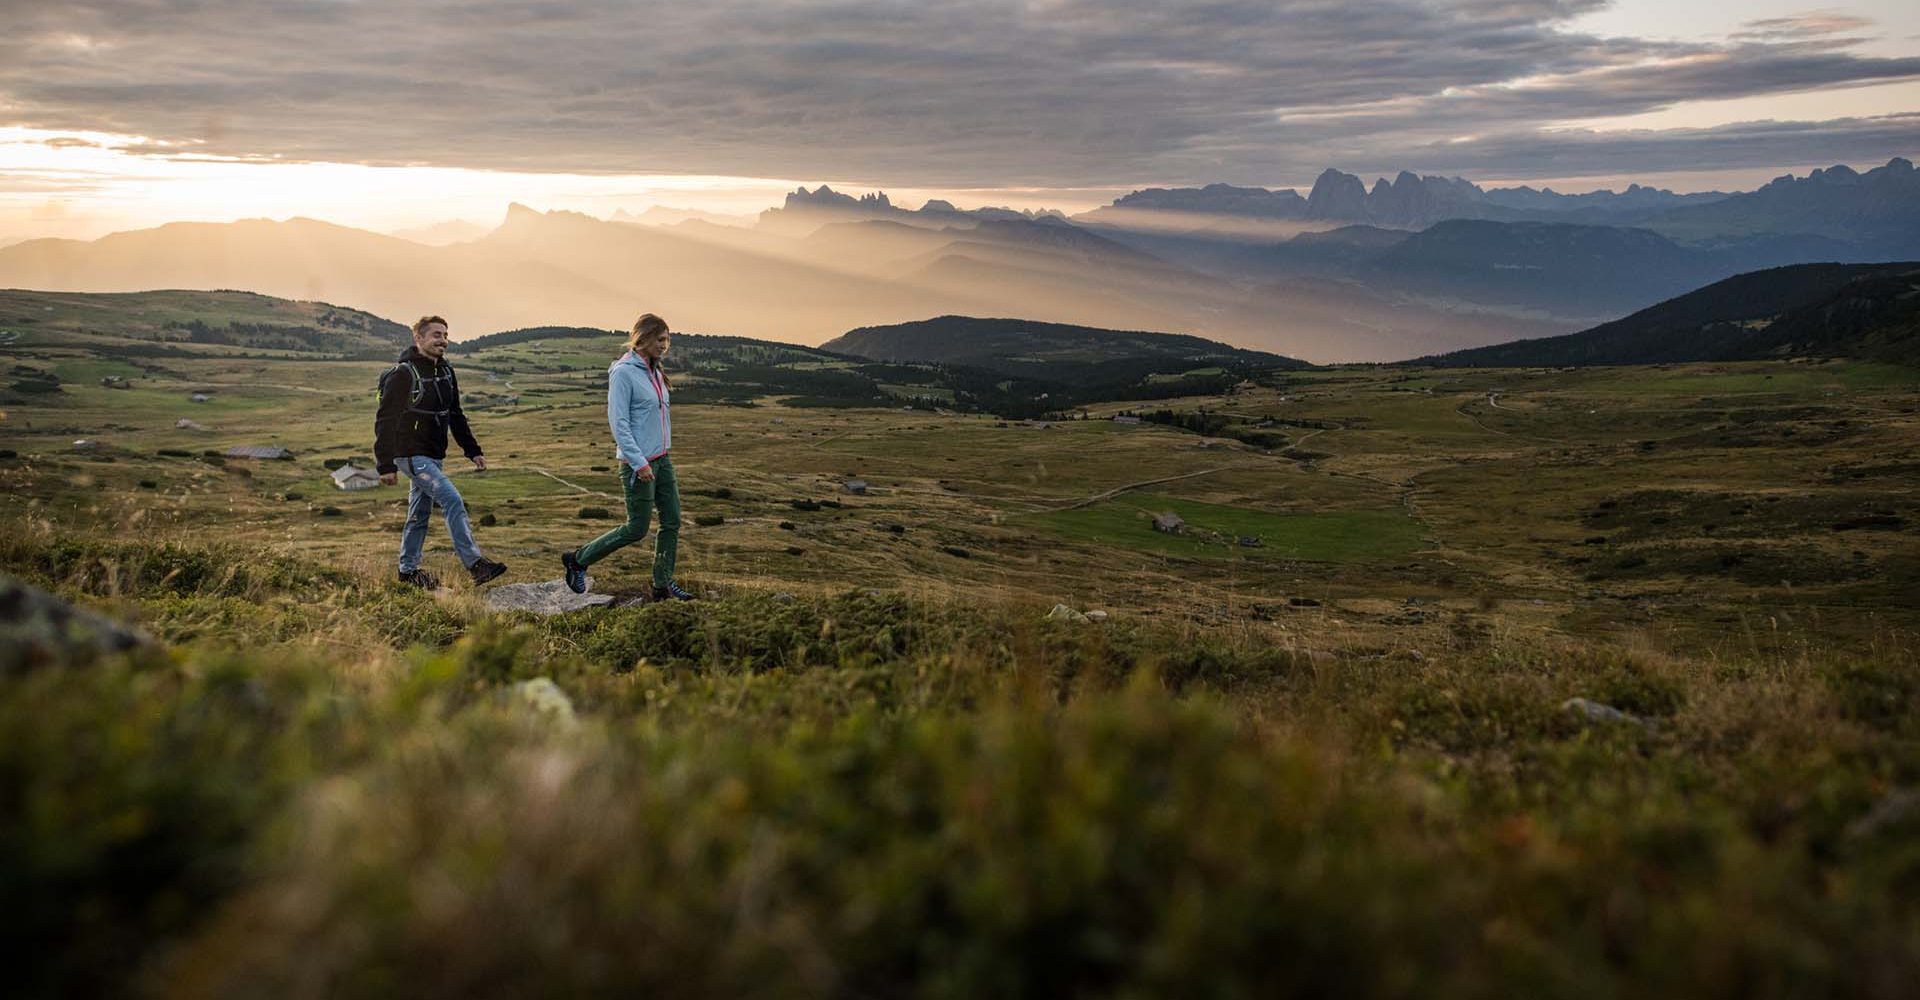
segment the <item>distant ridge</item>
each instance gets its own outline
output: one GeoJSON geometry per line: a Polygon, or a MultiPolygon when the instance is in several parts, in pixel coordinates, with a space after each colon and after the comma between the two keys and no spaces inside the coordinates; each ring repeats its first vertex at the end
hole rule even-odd
{"type": "Polygon", "coordinates": [[[1112,204],[1076,218],[1085,221],[1101,221],[1115,210],[1141,210],[1246,219],[1350,222],[1397,228],[1420,228],[1449,219],[1565,221],[1605,224],[1649,218],[1669,210],[1709,204],[1730,197],[1720,191],[1685,194],[1633,184],[1623,192],[1604,190],[1572,195],[1527,186],[1487,189],[1462,178],[1399,172],[1392,180],[1377,178],[1370,188],[1360,176],[1329,167],[1321,173],[1305,198],[1295,190],[1211,184],[1201,188],[1152,188],[1134,191],[1115,200],[1112,204]]]}
{"type": "Polygon", "coordinates": [[[982,318],[948,315],[922,321],[858,328],[821,345],[821,350],[891,362],[955,364],[1026,374],[1036,366],[1101,364],[1116,361],[1160,363],[1169,371],[1201,364],[1251,369],[1292,369],[1312,367],[1306,362],[1276,354],[1239,348],[1195,336],[1147,331],[1125,331],[1007,318],[982,318]]]}
{"type": "Polygon", "coordinates": [[[1803,355],[1849,357],[1920,365],[1920,261],[1883,264],[1803,264],[1740,274],[1583,332],[1472,349],[1418,359],[1412,363],[1451,367],[1493,367],[1648,364],[1705,361],[1755,360],[1803,355]]]}
{"type": "Polygon", "coordinates": [[[0,328],[54,343],[83,342],[114,345],[112,349],[133,354],[164,355],[205,348],[224,354],[233,350],[266,350],[358,358],[391,358],[410,342],[408,327],[372,313],[319,301],[302,301],[237,290],[164,290],[110,293],[94,293],[0,288],[0,328]]]}

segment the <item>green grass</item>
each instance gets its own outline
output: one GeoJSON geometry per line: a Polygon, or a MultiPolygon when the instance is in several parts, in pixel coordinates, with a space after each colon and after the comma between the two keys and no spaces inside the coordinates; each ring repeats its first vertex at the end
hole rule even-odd
{"type": "Polygon", "coordinates": [[[0,543],[0,567],[142,624],[172,648],[124,657],[58,659],[0,677],[0,869],[9,893],[0,928],[22,951],[9,976],[17,995],[387,996],[396,982],[429,995],[959,996],[1174,995],[1471,998],[1499,996],[1898,996],[1920,971],[1920,883],[1912,818],[1886,806],[1920,781],[1920,663],[1898,635],[1871,655],[1749,652],[1697,660],[1462,628],[1451,647],[1347,650],[1124,617],[1099,627],[1042,621],[1043,604],[934,603],[860,590],[795,599],[747,589],[703,601],[530,619],[244,548],[35,540],[14,533],[0,543]],[[1575,695],[1603,701],[1651,723],[1585,723],[1558,706],[1575,695]]]}
{"type": "Polygon", "coordinates": [[[1637,379],[1648,391],[1674,393],[1727,394],[1738,393],[1770,393],[1814,395],[1829,391],[1911,388],[1920,383],[1920,371],[1905,366],[1859,362],[1816,365],[1774,366],[1749,364],[1718,366],[1726,370],[1702,372],[1692,368],[1652,372],[1637,379]]]}
{"type": "Polygon", "coordinates": [[[1278,558],[1324,562],[1357,562],[1400,557],[1422,546],[1422,527],[1400,511],[1345,511],[1321,513],[1279,513],[1165,497],[1134,494],[1084,508],[1032,516],[1032,523],[1067,539],[1136,550],[1205,557],[1278,558]],[[1152,529],[1152,514],[1172,511],[1189,526],[1183,535],[1169,534],[1152,529]],[[1247,549],[1236,544],[1244,536],[1260,539],[1261,547],[1247,549]]]}
{"type": "Polygon", "coordinates": [[[1219,376],[1225,373],[1225,369],[1216,366],[1189,370],[1181,373],[1155,373],[1147,375],[1145,381],[1149,384],[1157,384],[1177,382],[1187,378],[1219,376]]]}
{"type": "Polygon", "coordinates": [[[951,402],[955,399],[953,390],[945,387],[929,385],[915,385],[884,383],[878,383],[877,387],[882,391],[898,398],[910,399],[915,398],[928,398],[951,402]]]}

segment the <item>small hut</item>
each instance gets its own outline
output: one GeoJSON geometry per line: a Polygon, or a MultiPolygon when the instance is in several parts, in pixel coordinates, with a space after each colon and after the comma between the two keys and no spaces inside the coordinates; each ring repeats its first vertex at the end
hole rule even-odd
{"type": "Polygon", "coordinates": [[[352,465],[344,465],[332,471],[331,476],[336,487],[341,490],[354,491],[372,488],[380,485],[380,477],[376,471],[352,465]]]}
{"type": "Polygon", "coordinates": [[[1171,512],[1153,514],[1153,526],[1154,530],[1169,534],[1181,534],[1184,530],[1184,520],[1176,514],[1171,512]]]}
{"type": "Polygon", "coordinates": [[[284,448],[273,446],[243,446],[230,447],[224,454],[229,458],[241,458],[267,460],[291,460],[294,456],[290,451],[284,448]]]}
{"type": "Polygon", "coordinates": [[[862,479],[853,479],[846,482],[844,486],[848,493],[854,495],[866,495],[868,492],[868,483],[862,479]]]}

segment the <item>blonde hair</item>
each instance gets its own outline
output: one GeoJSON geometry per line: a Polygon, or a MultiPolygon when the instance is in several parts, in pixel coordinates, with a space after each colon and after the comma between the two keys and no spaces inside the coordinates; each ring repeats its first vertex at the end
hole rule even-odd
{"type": "Polygon", "coordinates": [[[638,352],[641,345],[656,340],[670,330],[665,320],[654,314],[648,313],[642,315],[635,323],[629,336],[628,349],[638,352]]]}
{"type": "MultiPolygon", "coordinates": [[[[634,324],[628,340],[628,350],[641,355],[641,346],[658,340],[669,332],[669,326],[663,318],[651,313],[642,315],[634,324]]],[[[664,368],[655,360],[649,360],[649,364],[670,387],[670,382],[667,378],[664,368]]]]}

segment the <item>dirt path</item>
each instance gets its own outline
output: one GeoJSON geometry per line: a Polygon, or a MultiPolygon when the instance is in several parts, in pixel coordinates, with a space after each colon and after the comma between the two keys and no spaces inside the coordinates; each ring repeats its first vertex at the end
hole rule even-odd
{"type": "Polygon", "coordinates": [[[1169,477],[1127,484],[1054,509],[1056,512],[1073,510],[1086,507],[1126,492],[1148,486],[1194,478],[1230,470],[1237,467],[1228,466],[1201,470],[1196,472],[1169,477]]]}
{"type": "MultiPolygon", "coordinates": [[[[1473,400],[1469,400],[1460,404],[1455,408],[1455,412],[1468,419],[1483,431],[1502,436],[1513,436],[1511,432],[1506,431],[1491,427],[1482,422],[1475,414],[1468,412],[1466,408],[1473,400]]],[[[1507,412],[1514,412],[1503,408],[1499,408],[1507,412]]]]}
{"type": "Polygon", "coordinates": [[[537,473],[578,492],[613,500],[621,499],[605,492],[589,489],[561,478],[544,469],[528,466],[529,471],[537,473]]]}

